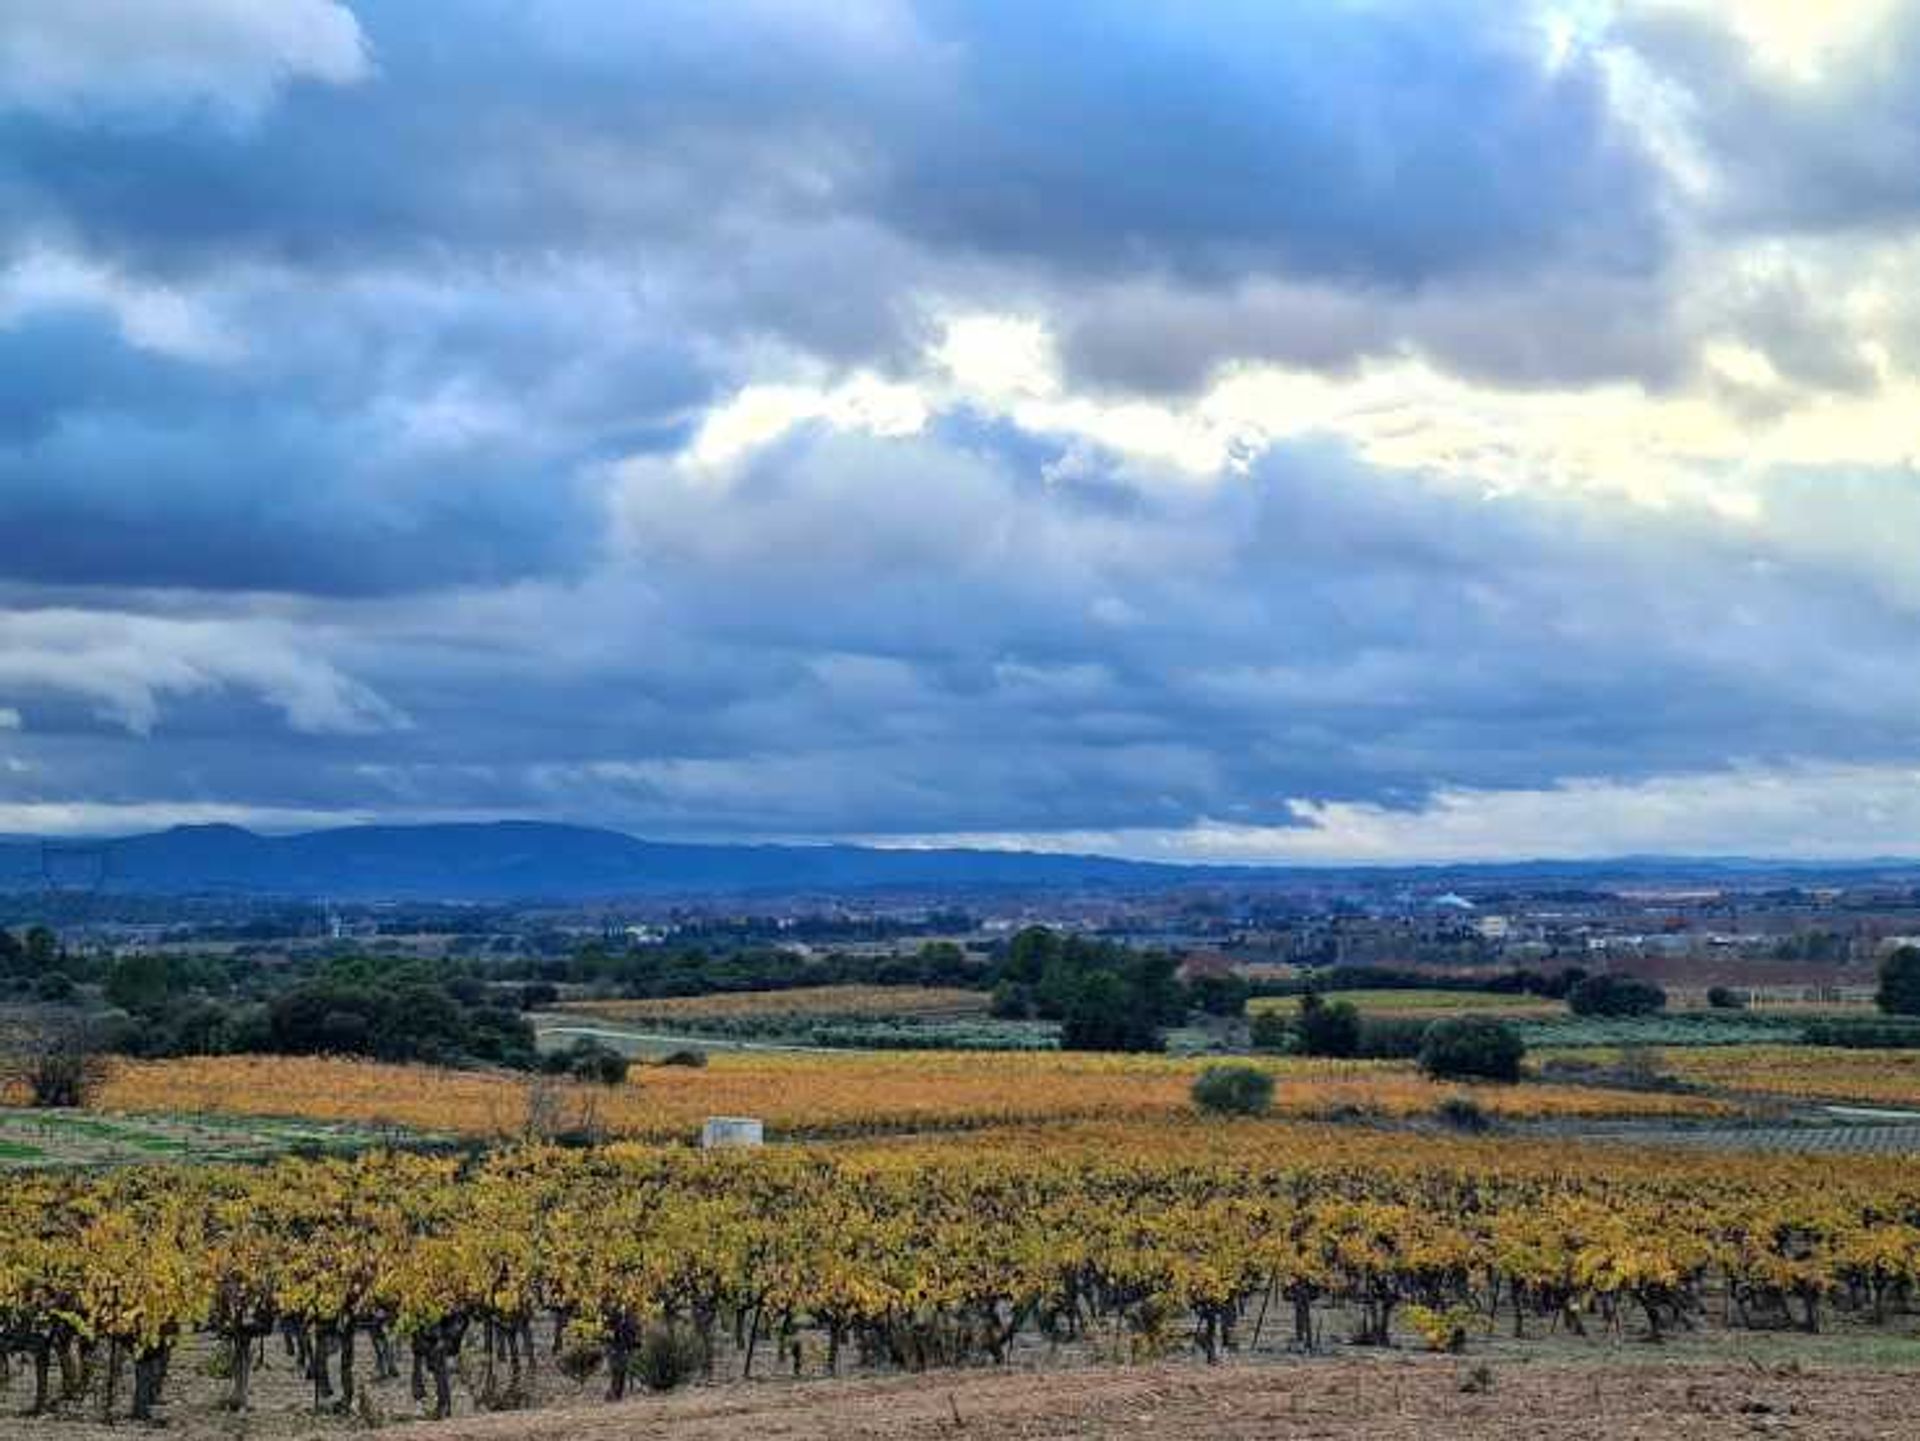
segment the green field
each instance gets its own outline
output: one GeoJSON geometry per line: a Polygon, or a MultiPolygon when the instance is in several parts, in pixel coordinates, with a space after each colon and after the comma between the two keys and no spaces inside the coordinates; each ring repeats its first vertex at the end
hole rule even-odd
{"type": "MultiPolygon", "coordinates": [[[[1477,1014],[1501,1014],[1515,1018],[1565,1016],[1565,1004],[1548,998],[1521,993],[1427,989],[1359,990],[1322,992],[1324,1001],[1349,1003],[1366,1015],[1434,1018],[1450,1015],[1477,1014]]],[[[1257,997],[1247,1002],[1248,1015],[1270,1014],[1291,1015],[1298,1013],[1300,998],[1296,996],[1257,997]]]]}
{"type": "Polygon", "coordinates": [[[105,1115],[72,1111],[0,1107],[0,1169],[48,1166],[97,1166],[172,1161],[214,1162],[264,1159],[293,1152],[348,1152],[391,1141],[392,1137],[368,1128],[288,1121],[211,1116],[105,1115]]]}

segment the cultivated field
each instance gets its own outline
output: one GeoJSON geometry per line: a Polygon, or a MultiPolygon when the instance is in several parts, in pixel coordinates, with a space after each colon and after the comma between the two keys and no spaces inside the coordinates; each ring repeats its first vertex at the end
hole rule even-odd
{"type": "Polygon", "coordinates": [[[1690,1084],[1798,1101],[1850,1102],[1865,1105],[1920,1108],[1920,1050],[1852,1050],[1824,1047],[1759,1045],[1745,1046],[1659,1049],[1650,1060],[1660,1070],[1690,1084]]]}
{"type": "Polygon", "coordinates": [[[0,1334],[16,1355],[5,1435],[93,1440],[90,1418],[141,1410],[192,1440],[235,1435],[227,1409],[244,1389],[250,1435],[295,1437],[446,1413],[458,1437],[718,1435],[922,1435],[989,1426],[1016,1436],[1324,1435],[1360,1424],[1381,1436],[1574,1434],[1600,1416],[1609,1435],[1731,1435],[1779,1416],[1808,1436],[1907,1435],[1920,1365],[1920,1190],[1912,1126],[1806,1129],[1820,1101],[1904,1098],[1920,1053],[1724,1047],[1584,1057],[1641,1086],[1544,1082],[1464,1087],[1426,1081],[1408,1063],[1269,1058],[1277,1113],[1265,1120],[1209,1120],[1189,1100],[1200,1062],[1142,1055],[736,1052],[697,1066],[642,1066],[622,1085],[318,1058],[252,1057],[116,1063],[88,1113],[0,1115],[0,1140],[35,1150],[0,1190],[0,1334]],[[779,1145],[712,1154],[681,1145],[708,1114],[760,1115],[779,1145]],[[430,1132],[486,1144],[487,1151],[307,1153],[430,1132]],[[1443,1103],[1465,1099],[1506,1129],[1476,1138],[1441,1122],[1443,1103]],[[686,1392],[626,1409],[605,1398],[650,1381],[686,1392]],[[582,1149],[531,1143],[551,1136],[608,1141],[582,1149]],[[1661,1074],[1704,1089],[1660,1089],[1661,1074]]]}
{"type": "MultiPolygon", "coordinates": [[[[1360,990],[1327,992],[1322,998],[1329,1002],[1345,1002],[1369,1016],[1428,1019],[1460,1015],[1497,1015],[1510,1019],[1565,1016],[1568,1010],[1563,1002],[1527,994],[1509,992],[1402,989],[1360,990]]],[[[1248,1015],[1268,1014],[1297,1015],[1301,999],[1296,996],[1252,998],[1247,1005],[1248,1015]]]]}
{"type": "MultiPolygon", "coordinates": [[[[342,1400],[346,1420],[575,1400],[623,1388],[614,1378],[725,1382],[962,1367],[1029,1369],[1193,1355],[1237,1363],[1227,1394],[1314,1397],[1309,1415],[1243,1415],[1242,1428],[1385,1413],[1375,1401],[1323,1409],[1380,1370],[1317,1369],[1282,1359],[1350,1349],[1437,1353],[1406,1372],[1394,1415],[1494,1419],[1485,1397],[1539,1395],[1550,1416],[1653,1415],[1619,1393],[1655,1388],[1666,1396],[1666,1435],[1756,1415],[1769,1396],[1797,1395],[1801,1374],[1755,1365],[1731,1393],[1725,1363],[1740,1356],[1914,1362],[1912,1307],[1920,1281],[1920,1177],[1908,1163],[1859,1157],[1840,1172],[1824,1160],[1401,1135],[1327,1126],[1249,1122],[1086,1125],[726,1154],[645,1147],[504,1150],[479,1163],[405,1156],[23,1178],[0,1193],[0,1307],[16,1345],[94,1343],[79,1411],[142,1404],[184,1435],[218,1434],[221,1396],[277,1411],[342,1400]],[[1681,1359],[1720,1365],[1695,1392],[1675,1381],[1685,1368],[1634,1384],[1616,1370],[1658,1338],[1678,1338],[1681,1359]],[[1579,1386],[1529,1382],[1534,1357],[1591,1366],[1579,1386]],[[303,1377],[278,1333],[325,1363],[303,1377]]],[[[552,1420],[465,1421],[455,1435],[617,1435],[639,1415],[567,1413],[552,1420]]],[[[1906,1415],[1912,1379],[1881,1375],[1832,1424],[1906,1415]]],[[[751,1395],[682,1404],[693,1435],[700,1417],[755,1415],[751,1395]]],[[[984,1415],[1049,1404],[1017,1387],[1000,1401],[976,1391],[984,1415]]],[[[22,1381],[52,1399],[64,1367],[22,1381]]],[[[1205,1381],[1200,1390],[1171,1417],[1206,1415],[1205,1381]]]]}
{"type": "MultiPolygon", "coordinates": [[[[1202,1063],[1162,1057],[1055,1053],[1014,1056],[957,1052],[815,1053],[716,1053],[705,1067],[636,1067],[629,1082],[615,1087],[532,1079],[519,1074],[392,1066],[349,1060],[247,1056],[118,1063],[94,1100],[102,1111],[271,1116],[496,1137],[562,1130],[593,1130],[618,1139],[685,1140],[711,1115],[759,1115],[776,1136],[829,1136],[1060,1120],[1162,1120],[1193,1115],[1189,1088],[1202,1063]]],[[[1280,1058],[1258,1063],[1276,1077],[1275,1111],[1284,1116],[1426,1117],[1449,1097],[1470,1096],[1490,1115],[1506,1119],[1711,1118],[1733,1109],[1712,1097],[1555,1084],[1465,1086],[1427,1080],[1408,1063],[1280,1058]]]]}

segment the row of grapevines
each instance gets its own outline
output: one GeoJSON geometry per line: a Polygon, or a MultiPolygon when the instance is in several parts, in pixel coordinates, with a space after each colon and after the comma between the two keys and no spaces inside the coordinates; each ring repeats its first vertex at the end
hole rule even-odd
{"type": "Polygon", "coordinates": [[[232,1407],[246,1407],[256,1355],[276,1334],[313,1381],[315,1405],[350,1405],[365,1376],[397,1377],[407,1361],[415,1393],[437,1415],[450,1411],[462,1348],[484,1362],[481,1400],[526,1396],[547,1355],[604,1367],[611,1396],[622,1395],[647,1336],[664,1328],[690,1339],[709,1366],[750,1373],[762,1357],[837,1371],[851,1351],[863,1364],[911,1368],[1006,1357],[1015,1345],[1082,1340],[1125,1355],[1191,1342],[1209,1357],[1277,1334],[1311,1350],[1338,1324],[1358,1343],[1389,1343],[1397,1315],[1437,1346],[1457,1347],[1483,1327],[1643,1328],[1656,1337],[1678,1325],[1817,1325],[1843,1310],[1866,1322],[1908,1312],[1920,1281],[1920,1178],[1896,1162],[1862,1161],[1842,1176],[1806,1159],[1649,1155],[1618,1149],[1371,1136],[1329,1128],[1253,1126],[1196,1134],[1191,1128],[1126,1126],[976,1136],[938,1144],[716,1154],[628,1145],[581,1151],[529,1147],[466,1160],[383,1154],[356,1159],[19,1179],[0,1196],[0,1350],[30,1359],[36,1409],[92,1389],[111,1413],[129,1367],[133,1415],[151,1415],[179,1341],[196,1332],[215,1338],[229,1364],[232,1407]]]}

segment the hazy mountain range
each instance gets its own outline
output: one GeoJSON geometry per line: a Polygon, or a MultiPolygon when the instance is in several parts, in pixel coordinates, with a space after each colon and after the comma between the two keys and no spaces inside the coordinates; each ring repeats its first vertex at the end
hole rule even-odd
{"type": "Polygon", "coordinates": [[[647,894],[969,887],[1050,887],[1171,884],[1206,873],[1202,870],[1099,857],[982,850],[885,849],[844,845],[792,846],[661,843],[603,829],[536,822],[356,826],[274,837],[227,825],[186,826],[98,842],[14,838],[0,842],[0,887],[18,890],[53,885],[132,893],[496,899],[573,898],[647,894]]]}
{"type": "Polygon", "coordinates": [[[1737,880],[1750,884],[1776,874],[1787,884],[1920,873],[1913,861],[1794,862],[1743,858],[1628,857],[1593,861],[1534,861],[1496,864],[1315,868],[1178,865],[1087,855],[979,849],[893,849],[847,845],[735,845],[655,842],[604,829],[546,822],[356,826],[273,837],[226,825],[189,826],[99,841],[15,836],[0,838],[0,890],[81,889],[148,895],[209,894],[470,900],[556,899],[704,893],[983,889],[1157,888],[1208,882],[1333,881],[1343,877],[1374,882],[1517,881],[1593,884],[1737,880]]]}

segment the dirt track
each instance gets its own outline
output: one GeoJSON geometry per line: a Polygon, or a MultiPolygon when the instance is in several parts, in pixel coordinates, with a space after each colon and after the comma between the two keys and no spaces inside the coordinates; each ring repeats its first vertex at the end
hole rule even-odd
{"type": "Polygon", "coordinates": [[[1586,1365],[1494,1363],[1490,1391],[1462,1393],[1472,1362],[1434,1356],[1290,1365],[1097,1367],[1046,1373],[970,1371],[873,1380],[735,1386],[668,1398],[414,1424],[379,1434],[407,1441],[611,1441],[648,1436],[673,1441],[719,1441],[748,1436],[794,1441],[845,1441],[849,1438],[1158,1438],[1199,1435],[1215,1441],[1276,1437],[1365,1437],[1369,1441],[1428,1441],[1432,1438],[1708,1438],[1757,1436],[1910,1438],[1920,1433],[1920,1374],[1854,1369],[1764,1368],[1747,1364],[1586,1365]]]}

